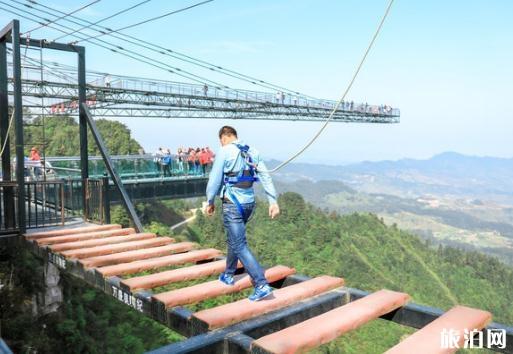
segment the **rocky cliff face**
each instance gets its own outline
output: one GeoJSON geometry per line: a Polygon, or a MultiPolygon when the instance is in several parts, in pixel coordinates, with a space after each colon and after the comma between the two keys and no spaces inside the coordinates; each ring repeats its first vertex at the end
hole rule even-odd
{"type": "Polygon", "coordinates": [[[45,287],[44,290],[33,297],[33,307],[32,309],[34,316],[43,315],[57,311],[63,300],[63,294],[62,289],[59,284],[60,278],[60,273],[57,267],[49,262],[45,265],[44,272],[44,283],[45,287]]]}

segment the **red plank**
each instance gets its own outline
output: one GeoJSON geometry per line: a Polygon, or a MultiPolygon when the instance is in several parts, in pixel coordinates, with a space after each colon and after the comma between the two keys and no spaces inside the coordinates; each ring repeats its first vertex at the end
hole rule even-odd
{"type": "Polygon", "coordinates": [[[157,258],[131,262],[101,267],[96,269],[104,276],[109,276],[131,274],[147,270],[156,269],[162,267],[194,262],[202,260],[212,259],[221,255],[222,254],[219,250],[213,249],[204,249],[202,250],[194,250],[189,252],[170,255],[157,258]]]}
{"type": "Polygon", "coordinates": [[[340,307],[305,321],[266,336],[260,338],[253,342],[251,348],[258,347],[269,353],[280,354],[302,352],[314,348],[331,341],[343,334],[355,329],[368,322],[405,305],[410,300],[410,296],[407,294],[383,289],[340,307]]]}
{"type": "Polygon", "coordinates": [[[64,243],[55,244],[49,246],[52,252],[60,252],[69,250],[80,249],[111,244],[116,244],[126,242],[134,241],[138,241],[148,239],[156,238],[156,235],[152,233],[139,233],[135,234],[125,235],[118,236],[87,240],[83,241],[79,241],[64,243]]]}
{"type": "Polygon", "coordinates": [[[470,333],[475,330],[481,330],[492,320],[492,316],[490,312],[463,306],[455,306],[438,318],[417,331],[386,352],[389,354],[408,354],[413,353],[417,354],[454,353],[458,348],[456,347],[452,348],[442,347],[442,334],[446,333],[448,339],[449,331],[458,337],[457,344],[459,348],[463,348],[465,337],[465,329],[470,333]]]}
{"type": "Polygon", "coordinates": [[[115,224],[109,224],[107,225],[97,225],[89,226],[74,228],[66,228],[49,231],[43,232],[25,234],[26,239],[30,240],[48,237],[68,235],[82,233],[100,231],[106,230],[119,229],[123,226],[115,224]]]}
{"type": "Polygon", "coordinates": [[[194,317],[206,323],[209,329],[214,329],[227,326],[237,322],[245,320],[288,306],[299,301],[318,295],[330,290],[343,286],[345,279],[329,276],[321,276],[296,284],[275,290],[272,297],[270,297],[264,301],[253,302],[246,299],[204,310],[194,313],[194,317]]]}
{"type": "MultiPolygon", "coordinates": [[[[166,308],[198,302],[215,297],[240,291],[252,286],[250,278],[247,274],[235,276],[236,280],[234,286],[227,285],[217,280],[212,281],[188,287],[153,295],[154,299],[164,304],[166,308]]],[[[273,282],[295,273],[295,269],[284,266],[276,266],[265,270],[265,276],[269,282],[273,282]]]]}
{"type": "Polygon", "coordinates": [[[166,245],[174,242],[174,239],[166,237],[159,237],[146,240],[127,242],[118,244],[108,245],[71,250],[60,252],[65,258],[80,259],[87,258],[135,250],[137,250],[166,245]]]}
{"type": "Polygon", "coordinates": [[[92,239],[126,235],[135,233],[135,230],[132,228],[125,228],[123,229],[117,229],[101,231],[76,234],[71,235],[57,236],[41,238],[35,240],[40,246],[53,244],[64,243],[86,240],[92,239]]]}
{"type": "Polygon", "coordinates": [[[189,251],[197,246],[195,243],[189,242],[180,242],[182,243],[171,244],[164,246],[137,250],[125,252],[82,259],[79,261],[84,267],[89,268],[129,262],[168,255],[176,253],[189,251]]]}
{"type": "MultiPolygon", "coordinates": [[[[130,278],[122,281],[123,284],[129,287],[131,291],[145,289],[149,289],[180,281],[186,281],[221,273],[225,270],[226,264],[226,260],[221,260],[217,261],[202,264],[166,271],[149,275],[130,278]]],[[[242,266],[239,262],[238,267],[242,266]]]]}

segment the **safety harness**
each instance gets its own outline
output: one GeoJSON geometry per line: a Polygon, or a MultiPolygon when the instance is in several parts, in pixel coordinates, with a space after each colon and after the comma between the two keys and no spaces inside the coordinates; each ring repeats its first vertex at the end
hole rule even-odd
{"type": "Polygon", "coordinates": [[[242,217],[244,222],[247,222],[248,217],[245,212],[244,209],[232,190],[233,187],[245,189],[252,188],[254,182],[258,182],[258,177],[256,177],[257,167],[253,161],[248,151],[250,146],[233,143],[240,151],[240,153],[245,162],[246,166],[237,172],[231,172],[225,173],[224,180],[225,190],[228,194],[231,200],[233,201],[242,217]]]}

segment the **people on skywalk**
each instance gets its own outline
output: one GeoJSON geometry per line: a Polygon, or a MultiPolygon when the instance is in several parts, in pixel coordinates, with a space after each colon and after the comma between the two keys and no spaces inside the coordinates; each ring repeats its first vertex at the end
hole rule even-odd
{"type": "Polygon", "coordinates": [[[199,175],[200,173],[201,175],[201,169],[200,156],[201,150],[198,146],[195,151],[195,157],[194,162],[195,170],[195,174],[199,175]]]}
{"type": "Polygon", "coordinates": [[[188,159],[187,157],[188,164],[188,174],[194,174],[195,172],[195,160],[196,158],[195,153],[195,149],[191,148],[189,148],[188,153],[188,159]]]}
{"type": "Polygon", "coordinates": [[[183,173],[184,171],[184,167],[183,163],[185,155],[185,154],[182,148],[178,148],[177,153],[177,161],[178,171],[179,173],[183,173]]]}
{"type": "Polygon", "coordinates": [[[104,86],[108,88],[112,87],[111,86],[111,76],[112,75],[108,74],[106,76],[105,74],[104,81],[104,86]]]}
{"type": "Polygon", "coordinates": [[[162,147],[159,147],[157,151],[155,152],[153,160],[155,164],[156,169],[161,177],[163,172],[162,169],[161,160],[164,155],[164,152],[162,147]]]}
{"type": "Polygon", "coordinates": [[[219,276],[219,280],[225,284],[230,286],[235,284],[234,276],[239,259],[245,270],[249,275],[255,288],[253,294],[249,296],[249,300],[256,301],[263,299],[272,293],[272,289],[265,278],[264,271],[248,247],[246,237],[246,224],[251,217],[255,209],[255,200],[253,184],[257,180],[261,181],[270,204],[269,209],[269,216],[273,218],[277,217],[280,211],[276,197],[276,192],[272,180],[262,159],[256,150],[246,145],[238,139],[236,130],[229,126],[223,126],[218,133],[221,147],[216,155],[206,190],[208,205],[206,209],[207,215],[212,216],[215,211],[214,199],[218,194],[222,201],[222,216],[227,238],[228,251],[225,271],[219,276]]]}
{"type": "Polygon", "coordinates": [[[206,149],[206,153],[207,151],[208,157],[207,172],[211,170],[212,164],[214,160],[215,156],[214,152],[207,146],[206,149]]]}
{"type": "Polygon", "coordinates": [[[164,154],[161,160],[161,162],[163,170],[163,176],[166,177],[171,177],[171,171],[170,166],[171,168],[172,159],[170,149],[167,149],[164,154]]]}
{"type": "Polygon", "coordinates": [[[199,160],[201,167],[201,171],[203,175],[206,175],[206,170],[209,160],[209,156],[205,148],[202,148],[199,154],[199,160]]]}

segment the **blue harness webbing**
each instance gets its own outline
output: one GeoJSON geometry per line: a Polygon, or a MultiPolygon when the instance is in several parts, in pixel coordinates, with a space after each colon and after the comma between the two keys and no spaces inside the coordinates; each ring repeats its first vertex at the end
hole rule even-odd
{"type": "Polygon", "coordinates": [[[229,196],[236,206],[245,224],[248,218],[241,204],[232,191],[232,187],[243,188],[251,188],[253,183],[258,181],[258,179],[255,175],[256,171],[256,167],[251,157],[248,152],[250,146],[246,145],[235,144],[239,149],[241,154],[248,168],[244,168],[239,171],[236,176],[227,176],[225,175],[224,179],[225,189],[229,196]]]}

